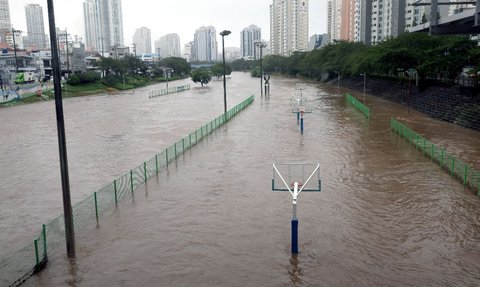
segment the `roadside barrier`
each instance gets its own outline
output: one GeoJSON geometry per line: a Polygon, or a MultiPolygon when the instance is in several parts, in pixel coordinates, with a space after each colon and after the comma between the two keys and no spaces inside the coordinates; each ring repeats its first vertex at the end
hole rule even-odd
{"type": "MultiPolygon", "coordinates": [[[[135,189],[146,183],[149,178],[168,168],[169,164],[175,160],[187,150],[194,146],[202,139],[236,115],[254,101],[253,95],[226,112],[175,143],[149,160],[136,167],[75,205],[72,205],[74,229],[76,233],[84,226],[96,219],[98,221],[101,214],[124,198],[130,198],[134,196],[135,189]]],[[[50,251],[60,243],[65,242],[65,233],[64,216],[60,215],[42,227],[40,233],[31,243],[19,250],[0,259],[0,287],[9,286],[18,286],[32,275],[42,270],[48,261],[47,251],[50,251]]]]}
{"type": "Polygon", "coordinates": [[[188,84],[184,85],[178,86],[168,88],[168,89],[153,90],[149,92],[149,98],[157,97],[162,96],[169,94],[182,92],[185,91],[190,90],[190,85],[188,84]]]}
{"type": "Polygon", "coordinates": [[[354,97],[347,93],[345,94],[346,100],[346,101],[351,104],[365,115],[365,117],[369,119],[370,117],[370,113],[369,108],[359,101],[354,97]]]}
{"type": "Polygon", "coordinates": [[[472,167],[456,156],[449,153],[442,147],[438,146],[424,138],[414,131],[412,130],[402,123],[392,118],[390,121],[391,130],[395,132],[399,136],[403,137],[405,141],[415,146],[416,150],[420,152],[425,156],[430,158],[433,161],[440,165],[441,168],[448,172],[452,176],[462,182],[465,187],[471,188],[473,192],[480,196],[480,172],[472,167]]]}

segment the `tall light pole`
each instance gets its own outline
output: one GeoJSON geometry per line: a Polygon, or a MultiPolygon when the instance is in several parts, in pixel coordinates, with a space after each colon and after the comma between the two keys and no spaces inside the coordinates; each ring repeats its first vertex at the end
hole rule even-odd
{"type": "Polygon", "coordinates": [[[254,45],[257,46],[258,45],[260,49],[260,76],[261,82],[260,80],[261,90],[261,96],[263,96],[263,63],[262,59],[263,53],[263,48],[267,46],[267,45],[262,42],[258,42],[254,45]]]}
{"type": "Polygon", "coordinates": [[[15,36],[16,33],[20,33],[22,31],[18,30],[15,30],[12,28],[13,47],[14,49],[15,65],[17,75],[19,71],[18,69],[18,65],[17,52],[15,36]]]}
{"type": "Polygon", "coordinates": [[[225,55],[224,40],[224,36],[229,36],[227,35],[231,34],[231,31],[225,30],[220,33],[220,34],[222,37],[222,49],[223,67],[223,80],[224,98],[224,112],[225,116],[227,112],[227,108],[226,89],[226,74],[225,55]]]}
{"type": "Polygon", "coordinates": [[[58,49],[56,42],[55,18],[54,13],[53,0],[47,0],[48,8],[49,25],[52,56],[52,62],[54,81],[54,88],[56,112],[60,164],[62,188],[64,215],[65,229],[67,254],[68,258],[76,258],[73,218],[71,202],[69,180],[66,141],[62,98],[61,93],[61,73],[60,62],[58,56],[58,49]]]}

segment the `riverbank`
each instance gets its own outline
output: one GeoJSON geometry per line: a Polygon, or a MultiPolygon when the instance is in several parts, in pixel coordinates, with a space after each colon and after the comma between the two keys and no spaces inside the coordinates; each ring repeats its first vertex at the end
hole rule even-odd
{"type": "MultiPolygon", "coordinates": [[[[157,80],[145,85],[139,86],[128,84],[123,85],[123,84],[113,87],[105,85],[100,82],[98,82],[80,85],[65,85],[62,89],[62,98],[70,98],[75,97],[88,96],[97,94],[110,93],[114,93],[123,90],[129,90],[143,87],[147,86],[166,82],[166,80],[157,80]]],[[[4,103],[0,103],[0,108],[4,107],[8,107],[20,105],[46,101],[54,99],[54,93],[53,89],[43,93],[41,97],[34,93],[23,94],[20,99],[11,101],[4,103]]],[[[168,81],[173,82],[181,78],[175,78],[168,81]]]]}
{"type": "MultiPolygon", "coordinates": [[[[480,131],[480,97],[465,87],[439,84],[431,85],[422,89],[417,88],[414,84],[410,87],[408,82],[392,81],[382,79],[368,78],[365,85],[365,91],[367,94],[383,98],[409,107],[425,114],[430,117],[444,121],[453,123],[475,130],[480,131]]],[[[346,88],[362,92],[364,88],[364,80],[362,76],[356,77],[342,77],[340,81],[340,86],[346,88]]],[[[337,78],[326,83],[333,85],[338,85],[337,78]]]]}

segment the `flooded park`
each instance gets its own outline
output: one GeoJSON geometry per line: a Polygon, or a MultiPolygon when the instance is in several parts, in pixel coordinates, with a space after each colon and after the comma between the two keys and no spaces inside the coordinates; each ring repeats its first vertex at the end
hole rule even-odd
{"type": "MultiPolygon", "coordinates": [[[[255,94],[253,103],[175,160],[168,168],[135,190],[135,195],[123,200],[76,233],[77,259],[67,260],[64,243],[50,251],[46,269],[28,279],[22,286],[376,286],[478,286],[480,282],[480,198],[390,130],[389,118],[394,117],[433,142],[441,145],[476,168],[480,168],[480,133],[452,124],[431,119],[404,106],[367,95],[365,101],[371,112],[370,120],[345,103],[344,88],[272,75],[270,96],[260,96],[259,80],[246,73],[235,72],[227,81],[228,106],[232,107],[255,94]],[[287,192],[272,192],[272,163],[319,163],[322,192],[301,193],[298,199],[299,239],[299,254],[291,255],[290,248],[291,195],[287,192]],[[299,84],[303,85],[313,111],[304,115],[304,131],[302,135],[291,105],[291,96],[299,84]]],[[[222,81],[215,80],[202,89],[185,79],[169,85],[191,84],[193,88],[184,92],[149,99],[149,91],[164,86],[154,85],[133,91],[66,99],[64,103],[72,203],[76,203],[224,112],[222,81]]],[[[48,221],[63,213],[54,101],[0,109],[0,167],[3,183],[0,187],[0,257],[23,247],[48,221]]],[[[349,91],[358,98],[363,99],[361,94],[349,91]]]]}

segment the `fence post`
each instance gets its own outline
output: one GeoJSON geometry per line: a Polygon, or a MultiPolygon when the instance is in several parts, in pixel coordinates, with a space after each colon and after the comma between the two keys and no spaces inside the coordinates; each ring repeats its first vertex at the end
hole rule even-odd
{"type": "Polygon", "coordinates": [[[168,147],[165,152],[166,156],[166,166],[168,169],[168,147]]]}
{"type": "Polygon", "coordinates": [[[34,241],[35,254],[36,264],[37,267],[40,263],[39,257],[38,246],[38,241],[36,238],[34,241]]]}
{"type": "Polygon", "coordinates": [[[156,170],[156,171],[157,176],[159,171],[158,164],[158,154],[155,155],[156,170]]]}
{"type": "Polygon", "coordinates": [[[191,149],[192,144],[191,135],[192,135],[190,132],[189,137],[189,146],[191,149]]]}
{"type": "Polygon", "coordinates": [[[185,151],[185,138],[182,138],[182,153],[186,152],[185,151]]]}
{"type": "Polygon", "coordinates": [[[422,154],[425,155],[426,143],[426,141],[424,137],[423,140],[423,147],[422,154]]]}
{"type": "Polygon", "coordinates": [[[452,164],[451,175],[454,176],[455,172],[454,167],[455,169],[455,159],[453,155],[452,158],[452,164]]]}
{"type": "Polygon", "coordinates": [[[145,184],[147,181],[146,166],[146,162],[144,162],[144,180],[145,184]]]}
{"type": "Polygon", "coordinates": [[[133,172],[134,171],[130,170],[130,175],[131,189],[132,195],[134,191],[133,178],[133,172]]]}
{"type": "Polygon", "coordinates": [[[43,247],[44,255],[43,253],[44,258],[47,257],[47,250],[46,233],[46,225],[44,224],[43,223],[42,228],[43,245],[43,247]]]}
{"type": "Polygon", "coordinates": [[[98,209],[97,196],[97,192],[94,192],[94,197],[95,209],[95,213],[97,221],[98,221],[98,209]]]}
{"type": "Polygon", "coordinates": [[[176,160],[177,154],[177,143],[175,143],[174,146],[174,157],[176,160]]]}
{"type": "Polygon", "coordinates": [[[464,173],[464,186],[467,186],[467,182],[468,170],[468,166],[469,165],[465,164],[464,173]]]}
{"type": "Polygon", "coordinates": [[[114,180],[114,190],[115,202],[116,206],[118,204],[117,191],[117,187],[116,180],[114,180]]]}

